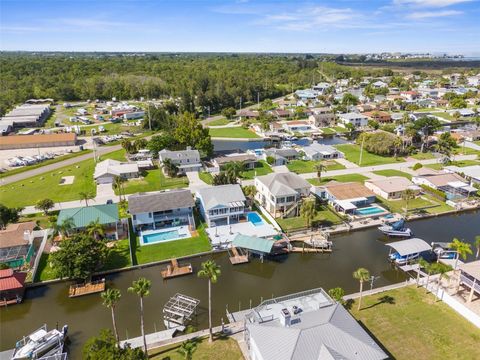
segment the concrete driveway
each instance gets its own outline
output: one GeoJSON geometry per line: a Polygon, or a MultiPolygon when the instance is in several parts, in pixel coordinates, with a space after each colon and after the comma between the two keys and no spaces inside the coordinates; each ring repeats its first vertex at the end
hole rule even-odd
{"type": "Polygon", "coordinates": [[[210,187],[212,185],[209,185],[202,181],[199,177],[199,173],[194,171],[190,172],[187,172],[186,175],[189,181],[189,187],[188,187],[192,193],[194,193],[198,190],[202,188],[210,187]]]}

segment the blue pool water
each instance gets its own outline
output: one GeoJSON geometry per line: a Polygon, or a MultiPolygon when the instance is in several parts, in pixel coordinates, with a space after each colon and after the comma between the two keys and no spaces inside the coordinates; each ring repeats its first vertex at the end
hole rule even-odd
{"type": "Polygon", "coordinates": [[[159,232],[160,233],[147,234],[143,235],[143,243],[146,244],[156,243],[178,239],[183,237],[183,235],[182,237],[178,231],[179,230],[169,230],[171,231],[159,232]]]}
{"type": "Polygon", "coordinates": [[[261,218],[257,213],[253,212],[249,213],[248,212],[247,217],[248,221],[252,223],[255,226],[260,226],[264,224],[261,218]]]}
{"type": "Polygon", "coordinates": [[[356,210],[356,213],[362,215],[373,215],[382,213],[386,212],[384,210],[380,208],[375,206],[370,206],[372,207],[361,208],[356,210]]]}

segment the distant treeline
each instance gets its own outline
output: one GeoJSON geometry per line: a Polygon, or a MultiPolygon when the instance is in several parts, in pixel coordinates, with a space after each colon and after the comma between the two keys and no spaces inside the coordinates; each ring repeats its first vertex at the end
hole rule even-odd
{"type": "Polygon", "coordinates": [[[215,113],[226,107],[238,108],[241,100],[243,105],[267,98],[279,97],[296,89],[324,80],[328,77],[336,78],[391,75],[392,71],[388,69],[382,70],[359,69],[335,64],[318,57],[303,55],[208,54],[147,54],[141,55],[87,53],[89,54],[57,53],[48,55],[27,53],[0,53],[0,114],[4,114],[11,107],[30,98],[51,98],[61,101],[68,101],[92,99],[138,99],[142,96],[146,99],[173,97],[180,99],[181,110],[196,113],[215,113]]]}

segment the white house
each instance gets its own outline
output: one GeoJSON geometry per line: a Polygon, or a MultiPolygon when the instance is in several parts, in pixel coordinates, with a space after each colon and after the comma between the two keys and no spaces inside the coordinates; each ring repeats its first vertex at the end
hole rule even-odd
{"type": "Polygon", "coordinates": [[[416,195],[420,192],[421,188],[413,183],[408,179],[404,177],[398,177],[394,176],[383,179],[377,180],[369,180],[365,182],[365,187],[371,190],[375,194],[380,196],[385,199],[390,200],[401,199],[404,192],[408,189],[412,190],[416,195]]]}
{"type": "Polygon", "coordinates": [[[188,146],[187,149],[178,151],[172,151],[164,149],[159,152],[159,160],[162,164],[167,158],[174,164],[178,167],[178,174],[184,174],[189,171],[197,171],[201,170],[202,166],[198,150],[193,150],[188,146]]]}
{"type": "Polygon", "coordinates": [[[352,124],[355,128],[363,127],[367,126],[368,122],[368,117],[362,114],[358,113],[350,112],[352,113],[338,114],[338,118],[339,126],[344,127],[348,124],[352,124]]]}
{"type": "Polygon", "coordinates": [[[343,158],[345,155],[334,147],[329,145],[325,145],[315,142],[310,145],[302,147],[307,159],[315,161],[322,160],[330,159],[343,158]]]}
{"type": "Polygon", "coordinates": [[[139,175],[139,169],[137,163],[123,163],[119,161],[111,159],[108,159],[100,162],[96,165],[94,174],[94,178],[98,184],[104,184],[113,183],[115,177],[120,177],[126,179],[137,178],[139,175]]]}
{"type": "Polygon", "coordinates": [[[230,185],[222,185],[199,189],[195,196],[197,200],[200,211],[208,226],[217,225],[223,225],[237,222],[245,216],[246,199],[239,184],[232,184],[230,185]]]}

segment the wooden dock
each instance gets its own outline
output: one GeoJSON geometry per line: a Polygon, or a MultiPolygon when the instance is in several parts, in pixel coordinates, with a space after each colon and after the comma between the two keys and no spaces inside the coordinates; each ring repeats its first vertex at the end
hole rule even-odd
{"type": "Polygon", "coordinates": [[[233,255],[229,257],[231,263],[234,265],[246,263],[250,262],[247,255],[241,255],[236,248],[237,247],[232,246],[231,250],[232,254],[233,255]]]}
{"type": "Polygon", "coordinates": [[[4,299],[0,300],[0,307],[5,306],[16,304],[20,303],[21,301],[22,300],[18,301],[17,299],[11,299],[9,300],[4,299]]]}
{"type": "Polygon", "coordinates": [[[82,284],[71,285],[69,289],[69,297],[76,297],[91,294],[100,292],[104,291],[106,286],[105,282],[105,278],[102,279],[97,281],[96,281],[88,283],[82,284]]]}
{"type": "Polygon", "coordinates": [[[293,247],[288,250],[288,251],[292,253],[331,253],[333,249],[329,248],[309,248],[297,247],[293,247]]]}
{"type": "Polygon", "coordinates": [[[166,279],[181,276],[191,274],[193,271],[191,264],[190,264],[183,266],[179,266],[178,262],[176,259],[172,259],[171,264],[167,265],[166,269],[161,271],[161,274],[164,279],[166,279]]]}

